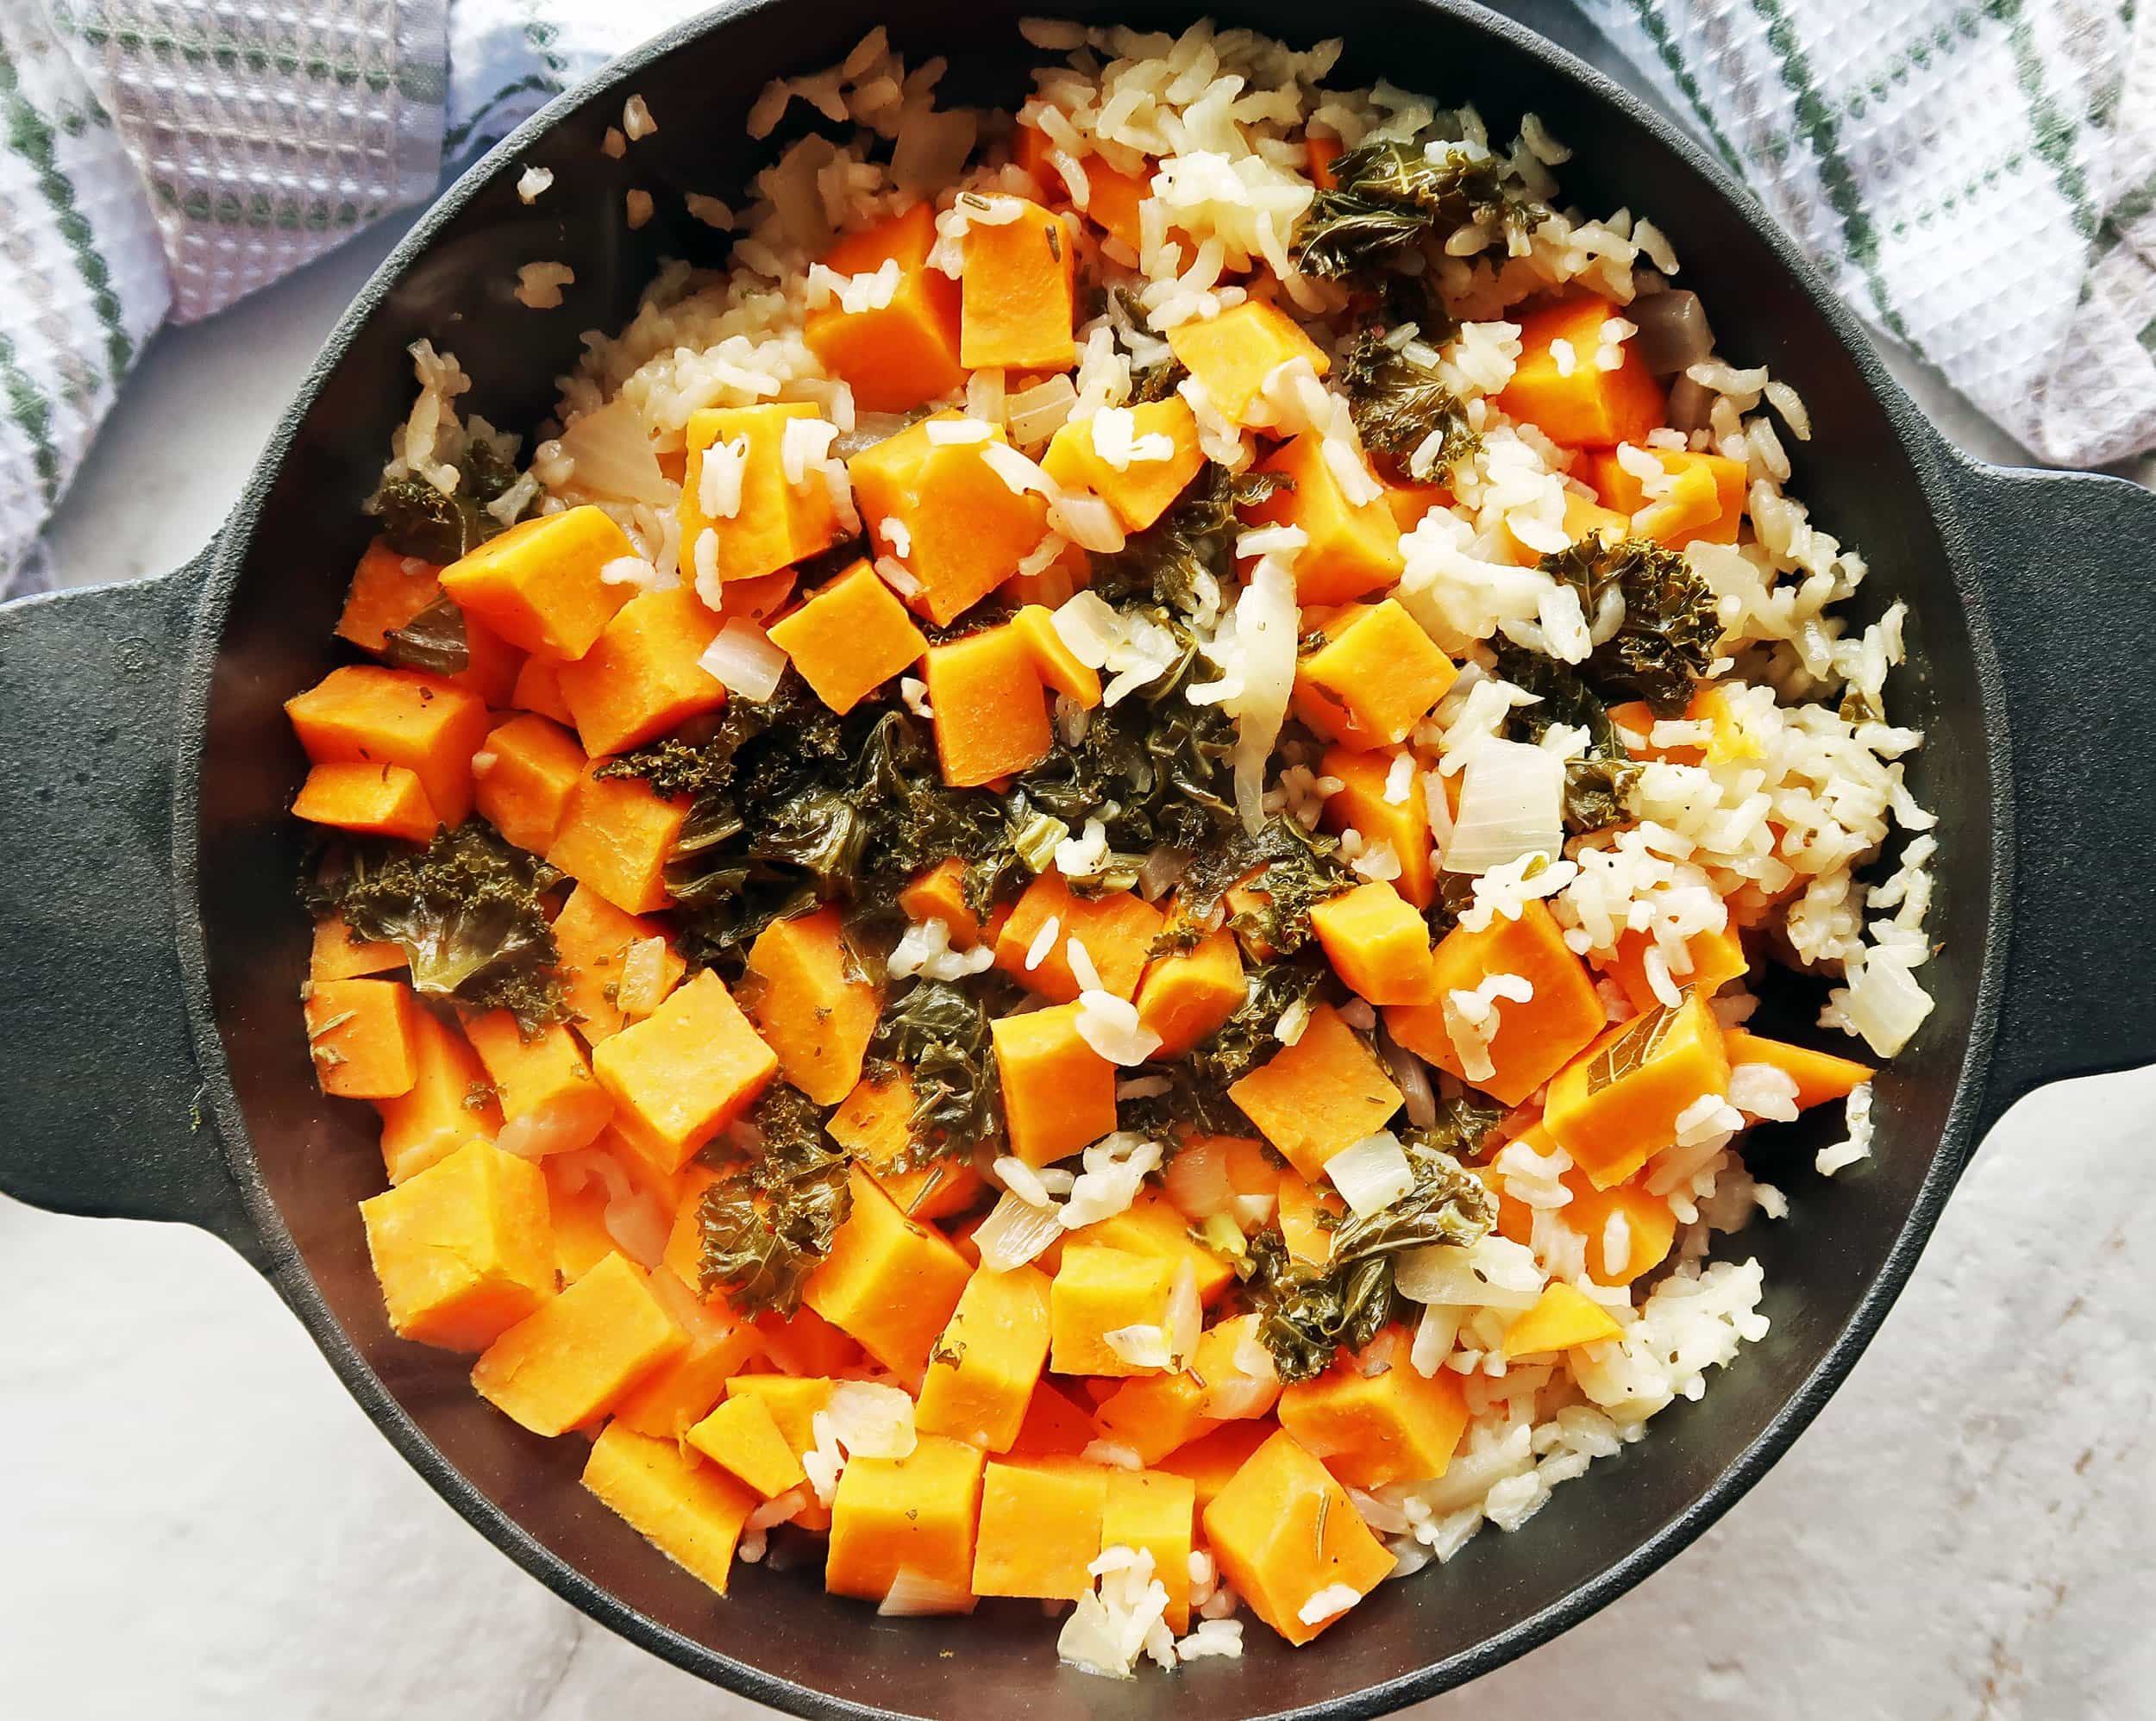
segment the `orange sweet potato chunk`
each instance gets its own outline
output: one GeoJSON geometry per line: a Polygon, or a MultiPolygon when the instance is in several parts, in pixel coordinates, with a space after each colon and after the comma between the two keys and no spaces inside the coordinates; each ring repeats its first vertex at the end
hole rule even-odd
{"type": "Polygon", "coordinates": [[[402,946],[392,941],[354,940],[342,914],[333,912],[318,919],[314,926],[308,976],[311,983],[380,973],[405,967],[408,960],[402,946]]]}
{"type": "Polygon", "coordinates": [[[1307,1643],[1348,1610],[1344,1608],[1311,1623],[1300,1617],[1313,1597],[1339,1586],[1364,1596],[1389,1574],[1396,1562],[1371,1532],[1342,1486],[1312,1454],[1283,1429],[1258,1447],[1201,1514],[1206,1538],[1226,1579],[1256,1614],[1292,1644],[1307,1643]]]}
{"type": "Polygon", "coordinates": [[[400,766],[358,763],[319,764],[311,768],[291,806],[295,817],[360,835],[391,837],[417,844],[429,841],[441,823],[417,775],[400,766]]]}
{"type": "Polygon", "coordinates": [[[755,1499],[748,1490],[717,1466],[701,1461],[671,1438],[653,1438],[617,1420],[608,1424],[593,1446],[583,1472],[582,1485],[673,1561],[723,1596],[726,1592],[735,1548],[755,1499]]]}
{"type": "Polygon", "coordinates": [[[770,628],[769,640],[787,653],[812,691],[835,712],[847,713],[875,690],[917,663],[927,648],[926,640],[889,586],[864,562],[858,562],[770,628]]]}
{"type": "Polygon", "coordinates": [[[810,915],[774,920],[758,936],[749,954],[742,999],[766,1042],[777,1055],[783,1076],[819,1105],[831,1106],[843,1099],[859,1080],[868,1043],[881,1011],[883,992],[845,936],[840,909],[833,904],[810,915]]]}
{"type": "Polygon", "coordinates": [[[607,1094],[596,1082],[582,1047],[565,1027],[551,1023],[528,1038],[509,1011],[497,1010],[473,1016],[466,1023],[467,1036],[486,1068],[505,1117],[514,1123],[529,1144],[542,1152],[569,1151],[589,1144],[611,1120],[613,1106],[607,1094]]]}
{"type": "Polygon", "coordinates": [[[1617,368],[1604,371],[1598,363],[1603,324],[1622,316],[1622,307],[1589,293],[1564,298],[1520,316],[1521,354],[1511,379],[1496,401],[1504,413],[1534,424],[1553,441],[1569,447],[1609,447],[1624,441],[1638,442],[1664,420],[1666,404],[1662,390],[1639,356],[1637,341],[1622,342],[1617,368]]]}
{"type": "Polygon", "coordinates": [[[962,387],[966,377],[959,361],[960,290],[958,283],[926,262],[936,241],[934,206],[924,200],[889,218],[839,239],[822,260],[824,266],[844,277],[876,273],[887,261],[898,264],[899,283],[887,306],[849,313],[836,300],[806,316],[802,336],[829,372],[849,383],[859,410],[901,413],[962,387]]]}
{"type": "Polygon", "coordinates": [[[1075,1001],[1081,989],[1069,961],[1069,943],[1075,937],[1084,946],[1105,990],[1120,998],[1133,998],[1163,923],[1163,913],[1132,891],[1118,891],[1087,898],[1072,891],[1059,872],[1050,869],[1027,887],[996,936],[996,965],[1030,990],[1057,1002],[1075,1001]],[[1025,963],[1036,938],[1051,919],[1057,926],[1054,945],[1037,965],[1029,968],[1025,963]]]}
{"type": "Polygon", "coordinates": [[[1070,1458],[987,1462],[971,1587],[977,1595],[1074,1599],[1090,1592],[1094,1581],[1087,1568],[1100,1554],[1107,1472],[1102,1466],[1070,1458]]]}
{"type": "Polygon", "coordinates": [[[620,527],[596,506],[585,505],[521,522],[481,544],[441,573],[442,588],[464,610],[518,648],[565,661],[582,656],[596,641],[607,621],[631,596],[634,587],[602,579],[601,571],[611,562],[636,556],[635,549],[620,527]]]}
{"type": "Polygon", "coordinates": [[[587,654],[559,671],[558,683],[586,750],[593,755],[622,753],[667,735],[693,717],[718,710],[727,698],[724,687],[698,661],[720,629],[721,621],[686,583],[668,590],[643,591],[617,610],[587,654]]]}
{"type": "Polygon", "coordinates": [[[819,418],[818,407],[807,402],[775,402],[745,407],[705,409],[692,413],[686,429],[687,460],[679,506],[682,565],[686,579],[693,571],[697,593],[708,605],[719,604],[724,585],[768,575],[830,546],[839,532],[837,511],[821,472],[811,465],[797,485],[788,479],[784,451],[787,427],[791,422],[819,418]],[[703,509],[702,472],[715,444],[741,449],[744,455],[733,513],[716,519],[703,509]],[[709,560],[717,580],[707,579],[698,542],[706,530],[712,532],[715,551],[709,560]]]}
{"type": "Polygon", "coordinates": [[[1028,200],[1016,200],[1020,205],[1014,220],[969,225],[962,241],[960,363],[968,369],[1000,367],[1024,371],[1068,371],[1075,362],[1075,248],[1059,216],[1028,200]]]}
{"type": "Polygon", "coordinates": [[[359,1204],[372,1261],[382,1290],[391,1326],[401,1337],[455,1350],[482,1351],[509,1327],[532,1313],[555,1290],[555,1263],[545,1180],[539,1166],[476,1140],[402,1184],[359,1204]]]}
{"type": "Polygon", "coordinates": [[[663,870],[690,809],[689,798],[666,798],[657,796],[640,779],[599,776],[600,760],[589,765],[572,793],[560,828],[545,856],[552,866],[593,889],[624,912],[644,915],[671,905],[663,870]]]}
{"type": "Polygon", "coordinates": [[[400,980],[360,978],[323,982],[310,987],[304,1007],[310,1048],[323,1092],[335,1097],[379,1099],[393,1098],[410,1092],[417,1080],[417,1020],[422,1011],[411,988],[400,980]]]}
{"type": "Polygon", "coordinates": [[[632,1017],[622,995],[626,962],[632,948],[658,940],[658,983],[650,998],[630,1000],[644,1006],[634,1013],[645,1017],[680,982],[686,963],[666,940],[664,925],[655,920],[625,914],[589,886],[578,885],[553,923],[566,1000],[586,1042],[594,1045],[624,1028],[632,1017]]]}
{"type": "Polygon", "coordinates": [[[1204,464],[1194,414],[1188,403],[1177,396],[1128,408],[1132,436],[1150,457],[1112,466],[1100,452],[1102,437],[1097,417],[1068,421],[1051,439],[1041,465],[1065,489],[1091,491],[1110,504],[1128,531],[1140,531],[1154,523],[1189,484],[1204,464]],[[1164,441],[1165,457],[1154,457],[1164,441]]]}
{"type": "Polygon", "coordinates": [[[1382,1128],[1402,1105],[1402,1097],[1370,1048],[1329,1004],[1320,1004],[1312,1012],[1298,1040],[1230,1086],[1230,1097],[1305,1179],[1315,1182],[1332,1157],[1382,1128]]]}
{"type": "Polygon", "coordinates": [[[500,723],[488,734],[476,759],[475,807],[511,844],[544,856],[557,835],[577,785],[589,760],[575,739],[548,717],[527,712],[500,723]]]}
{"type": "Polygon", "coordinates": [[[607,1255],[566,1290],[501,1335],[480,1356],[471,1376],[476,1391],[513,1420],[535,1433],[555,1436],[602,1417],[646,1375],[674,1356],[686,1343],[685,1336],[653,1296],[644,1271],[618,1254],[607,1255]]]}
{"type": "Polygon", "coordinates": [[[712,1136],[753,1104],[778,1070],[778,1058],[751,1026],[717,973],[706,969],[674,992],[652,1016],[603,1041],[593,1051],[593,1074],[615,1103],[622,1128],[664,1169],[679,1170],[712,1136]]]}
{"type": "Polygon", "coordinates": [[[1030,1165],[1044,1165],[1073,1154],[1116,1129],[1115,1066],[1093,1050],[1076,1032],[1076,1004],[1065,1004],[997,1019],[991,1023],[1012,1152],[1030,1165]]]}
{"type": "Polygon", "coordinates": [[[417,775],[435,812],[448,824],[460,823],[473,805],[472,759],[484,741],[489,722],[485,703],[467,690],[436,676],[370,665],[351,665],[334,670],[314,687],[285,702],[285,709],[310,760],[317,764],[360,762],[404,767],[417,775]]]}
{"type": "Polygon", "coordinates": [[[464,1036],[423,1007],[412,1017],[413,1083],[404,1093],[374,1102],[382,1121],[381,1146],[390,1181],[397,1184],[432,1165],[473,1137],[492,1142],[502,1130],[504,1119],[486,1068],[464,1036]]]}
{"type": "Polygon", "coordinates": [[[1006,623],[927,650],[924,672],[944,783],[954,787],[978,786],[1030,768],[1048,754],[1054,742],[1045,688],[1025,638],[1016,628],[1006,623]]]}
{"type": "Polygon", "coordinates": [[[1395,584],[1404,570],[1398,523],[1383,499],[1359,504],[1350,501],[1324,457],[1322,438],[1309,431],[1292,437],[1257,468],[1292,481],[1244,512],[1254,522],[1294,524],[1307,533],[1308,542],[1295,556],[1294,572],[1298,602],[1304,604],[1341,604],[1395,584]]]}
{"type": "Polygon", "coordinates": [[[1292,320],[1273,305],[1253,299],[1225,310],[1214,319],[1187,321],[1168,334],[1170,348],[1203,389],[1211,405],[1232,422],[1244,423],[1268,376],[1281,365],[1298,357],[1307,358],[1318,377],[1327,374],[1331,360],[1292,320]]]}
{"type": "Polygon", "coordinates": [[[805,1303],[859,1343],[874,1359],[906,1381],[918,1381],[926,1367],[930,1349],[951,1317],[971,1274],[966,1261],[939,1231],[906,1217],[867,1171],[856,1166],[851,1172],[852,1211],[834,1236],[830,1252],[804,1287],[805,1303]]]}

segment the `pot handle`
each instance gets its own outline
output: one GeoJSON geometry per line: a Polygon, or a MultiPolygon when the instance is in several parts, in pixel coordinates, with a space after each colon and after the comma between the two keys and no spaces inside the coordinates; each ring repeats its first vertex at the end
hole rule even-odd
{"type": "Polygon", "coordinates": [[[0,605],[0,703],[9,744],[0,780],[0,945],[9,975],[5,1052],[0,1058],[0,1192],[58,1213],[184,1221],[211,1230],[261,1267],[267,1254],[229,1165],[199,1073],[176,942],[172,844],[180,691],[193,621],[213,560],[215,545],[174,574],[148,580],[52,593],[0,605]]]}
{"type": "Polygon", "coordinates": [[[2009,735],[2014,848],[2010,931],[2000,1015],[1974,1141],[2021,1096],[2048,1082],[2156,1062],[2156,492],[2122,479],[2090,474],[2024,472],[1985,466],[1957,456],[1960,517],[1974,551],[2002,676],[2001,703],[2009,735]]]}

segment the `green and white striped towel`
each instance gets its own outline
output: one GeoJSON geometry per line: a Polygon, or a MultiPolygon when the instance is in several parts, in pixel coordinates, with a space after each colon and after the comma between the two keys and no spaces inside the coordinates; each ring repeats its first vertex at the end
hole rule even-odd
{"type": "MultiPolygon", "coordinates": [[[[387,212],[427,197],[442,173],[617,52],[695,9],[674,0],[0,0],[0,593],[41,579],[37,537],[142,345],[162,322],[208,316],[387,212]]],[[[1578,0],[1731,170],[1749,184],[1871,322],[1940,367],[1971,400],[2046,458],[2095,465],[2156,447],[2156,13],[2128,0],[1927,0],[1896,7],[1841,0],[1578,0]]]]}

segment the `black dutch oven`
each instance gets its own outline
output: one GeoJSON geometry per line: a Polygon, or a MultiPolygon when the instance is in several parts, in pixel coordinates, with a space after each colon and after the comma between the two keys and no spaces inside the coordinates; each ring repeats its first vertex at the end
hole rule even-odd
{"type": "MultiPolygon", "coordinates": [[[[333,335],[216,543],[171,577],[0,607],[0,937],[9,992],[0,1079],[0,1188],[58,1211],[188,1221],[220,1235],[266,1274],[386,1437],[491,1542],[588,1614],[705,1679],[804,1716],[1169,1717],[1194,1701],[1216,1718],[1376,1715],[1484,1673],[1606,1605],[1685,1546],[1752,1486],[1819,1411],[1884,1317],[1978,1139],[2013,1099],[2043,1082],[2156,1057],[2148,951],[2156,947],[2156,497],[2115,479],[2012,472],[1971,463],[1946,446],[1880,368],[1847,310],[1761,212],[1663,117],[1546,40],[1477,7],[1430,0],[1365,0],[1319,15],[1286,0],[1233,0],[1225,19],[1294,40],[1344,34],[1342,84],[1378,78],[1478,107],[1503,135],[1531,109],[1574,147],[1564,193],[1584,208],[1645,210],[1670,235],[1732,360],[1766,364],[1803,392],[1815,435],[1793,447],[1794,491],[1871,561],[1857,616],[1907,599],[1910,662],[1890,683],[1896,718],[1928,732],[1910,781],[1940,817],[1933,1014],[1911,1050],[1878,1079],[1875,1158],[1830,1183],[1808,1171],[1821,1119],[1760,1148],[1794,1196],[1791,1216],[1737,1242],[1764,1266],[1771,1334],[1636,1446],[1564,1489],[1524,1532],[1484,1535],[1447,1567],[1382,1589],[1313,1649],[1294,1653],[1254,1629],[1243,1659],[1115,1686],[1059,1668],[1037,1608],[992,1604],[971,1619],[887,1621],[821,1593],[816,1571],[746,1571],[722,1604],[579,1488],[581,1443],[533,1438],[474,1398],[459,1360],[388,1332],[354,1207],[380,1180],[372,1113],[318,1094],[298,1021],[308,936],[291,893],[296,839],[285,810],[304,769],[279,703],[325,673],[345,577],[370,533],[359,511],[411,395],[406,344],[424,336],[456,353],[478,385],[466,404],[510,427],[544,417],[581,329],[619,326],[662,256],[718,261],[720,238],[683,216],[679,191],[736,192],[755,165],[741,120],[768,78],[830,64],[879,22],[911,59],[949,54],[948,93],[1014,106],[1026,85],[1014,8],[969,0],[752,0],[680,27],[553,104],[459,181],[384,265],[333,335]],[[565,309],[537,314],[508,297],[517,266],[542,259],[574,268],[565,309]],[[630,93],[644,94],[662,128],[615,161],[599,147],[630,93]],[[554,188],[533,208],[512,190],[523,163],[553,169],[554,188]],[[660,217],[629,231],[623,192],[657,192],[660,217]]],[[[1131,0],[1078,14],[1180,28],[1198,8],[1131,0]]]]}

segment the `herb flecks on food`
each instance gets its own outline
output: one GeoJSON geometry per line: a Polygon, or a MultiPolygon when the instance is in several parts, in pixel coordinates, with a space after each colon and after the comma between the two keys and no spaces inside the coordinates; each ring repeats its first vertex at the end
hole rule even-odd
{"type": "Polygon", "coordinates": [[[1392,259],[1430,234],[1442,241],[1457,228],[1474,223],[1496,237],[1523,241],[1549,214],[1547,208],[1508,183],[1507,160],[1465,143],[1381,140],[1363,144],[1332,163],[1333,186],[1317,192],[1291,249],[1291,259],[1303,272],[1333,280],[1349,277],[1392,259]]]}
{"type": "Polygon", "coordinates": [[[411,476],[385,479],[367,505],[379,518],[384,537],[396,552],[443,565],[456,560],[515,522],[498,519],[486,510],[517,482],[518,475],[512,463],[488,436],[474,434],[454,464],[459,478],[454,491],[445,493],[426,479],[411,476]]]}
{"type": "Polygon", "coordinates": [[[850,1212],[849,1157],[828,1140],[819,1111],[799,1092],[781,1082],[768,1091],[751,1116],[761,1139],[753,1158],[707,1188],[699,1203],[700,1288],[705,1296],[722,1289],[736,1313],[747,1318],[766,1311],[789,1317],[799,1307],[806,1280],[829,1255],[832,1239],[850,1212]]]}
{"type": "Polygon", "coordinates": [[[425,849],[362,844],[348,851],[342,873],[324,884],[318,901],[340,910],[353,939],[395,942],[406,952],[414,988],[481,1009],[507,1008],[528,1034],[566,1017],[555,941],[539,897],[562,876],[536,857],[511,846],[482,820],[473,819],[454,829],[440,829],[425,849]]]}
{"type": "Polygon", "coordinates": [[[1337,375],[1349,398],[1351,418],[1365,446],[1407,459],[1423,448],[1434,435],[1438,445],[1414,464],[1413,477],[1432,480],[1479,449],[1482,438],[1470,422],[1466,404],[1413,350],[1415,342],[1398,348],[1378,334],[1368,333],[1356,338],[1340,360],[1337,375]]]}

